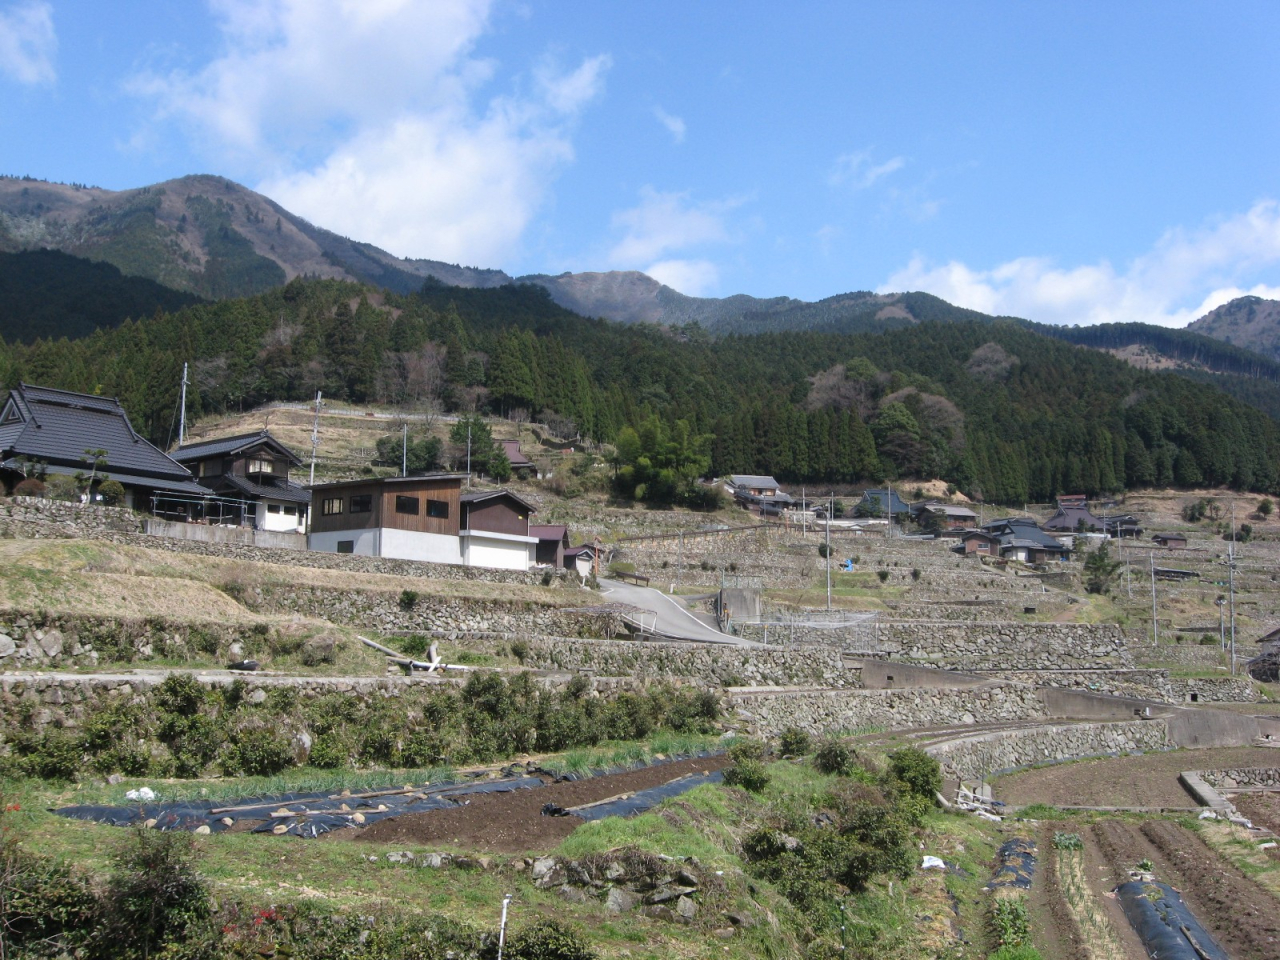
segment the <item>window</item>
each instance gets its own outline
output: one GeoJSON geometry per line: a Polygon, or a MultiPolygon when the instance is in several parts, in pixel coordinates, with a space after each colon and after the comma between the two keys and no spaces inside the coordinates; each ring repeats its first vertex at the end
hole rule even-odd
{"type": "Polygon", "coordinates": [[[420,512],[420,501],[416,496],[397,495],[395,499],[395,509],[396,513],[403,514],[418,515],[420,512]]]}
{"type": "Polygon", "coordinates": [[[328,516],[339,515],[343,513],[343,498],[337,497],[322,500],[322,516],[328,516]]]}
{"type": "Polygon", "coordinates": [[[428,517],[443,519],[449,518],[449,505],[447,501],[443,501],[432,499],[427,499],[427,513],[428,517]]]}
{"type": "Polygon", "coordinates": [[[274,473],[274,465],[272,461],[268,459],[251,458],[247,462],[246,469],[248,473],[274,473]]]}
{"type": "Polygon", "coordinates": [[[199,463],[199,476],[203,477],[216,476],[221,475],[223,471],[222,460],[206,460],[199,463]]]}
{"type": "Polygon", "coordinates": [[[353,514],[371,512],[372,502],[372,494],[365,494],[363,495],[354,495],[350,497],[350,513],[353,514]]]}
{"type": "Polygon", "coordinates": [[[281,512],[281,506],[278,504],[268,504],[267,509],[267,513],[278,514],[281,512]]]}
{"type": "Polygon", "coordinates": [[[283,509],[283,513],[288,516],[294,516],[297,514],[297,510],[294,506],[290,505],[286,505],[283,509]]]}
{"type": "Polygon", "coordinates": [[[343,540],[337,542],[336,552],[340,554],[354,554],[354,540],[343,540]]]}

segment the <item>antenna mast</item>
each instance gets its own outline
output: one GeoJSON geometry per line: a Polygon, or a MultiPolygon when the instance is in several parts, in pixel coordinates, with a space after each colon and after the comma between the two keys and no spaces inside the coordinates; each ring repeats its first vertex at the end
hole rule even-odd
{"type": "Polygon", "coordinates": [[[181,384],[180,424],[179,437],[179,447],[183,446],[185,442],[185,410],[188,381],[188,364],[184,362],[183,372],[181,384]]]}
{"type": "Polygon", "coordinates": [[[313,420],[313,427],[311,435],[311,452],[310,475],[309,485],[314,486],[314,479],[315,467],[318,444],[318,425],[321,407],[321,392],[317,391],[315,402],[315,410],[313,420]]]}

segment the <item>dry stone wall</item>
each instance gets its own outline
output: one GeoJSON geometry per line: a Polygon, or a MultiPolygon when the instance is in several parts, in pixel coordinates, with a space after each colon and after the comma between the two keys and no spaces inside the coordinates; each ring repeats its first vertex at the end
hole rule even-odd
{"type": "Polygon", "coordinates": [[[1171,749],[1167,727],[1161,719],[1109,723],[1086,723],[1029,727],[963,737],[926,746],[924,750],[940,761],[945,775],[964,780],[982,780],[997,774],[1037,764],[1088,757],[1171,749]]]}
{"type": "Polygon", "coordinates": [[[1042,686],[1082,690],[1106,695],[1151,700],[1164,703],[1219,702],[1248,703],[1258,700],[1256,688],[1247,677],[1170,678],[1168,670],[1150,669],[1129,670],[1061,671],[990,671],[993,675],[1010,680],[1042,686]]]}
{"type": "Polygon", "coordinates": [[[1003,622],[967,623],[909,621],[877,624],[878,649],[892,659],[957,670],[1064,669],[1113,669],[1133,666],[1124,632],[1114,625],[1003,622]]]}
{"type": "Polygon", "coordinates": [[[754,736],[774,737],[787,727],[798,727],[816,734],[869,728],[902,729],[1022,720],[1045,717],[1044,707],[1034,689],[1020,685],[995,683],[986,686],[963,689],[917,688],[894,690],[857,690],[839,691],[804,689],[762,691],[730,690],[725,697],[726,712],[743,724],[754,736]]]}
{"type": "MultiPolygon", "coordinates": [[[[638,677],[656,680],[669,680],[713,688],[737,686],[817,685],[834,688],[855,688],[860,686],[860,674],[854,663],[845,666],[839,648],[810,646],[781,649],[764,649],[667,642],[584,640],[544,637],[521,637],[521,647],[524,666],[542,670],[582,671],[602,677],[638,677]]],[[[450,640],[478,652],[504,654],[510,650],[510,641],[505,637],[463,636],[450,640]]]]}
{"type": "Polygon", "coordinates": [[[1240,768],[1197,771],[1201,778],[1215,788],[1229,790],[1235,788],[1250,787],[1271,790],[1280,790],[1280,767],[1260,767],[1258,768],[1240,768]]]}

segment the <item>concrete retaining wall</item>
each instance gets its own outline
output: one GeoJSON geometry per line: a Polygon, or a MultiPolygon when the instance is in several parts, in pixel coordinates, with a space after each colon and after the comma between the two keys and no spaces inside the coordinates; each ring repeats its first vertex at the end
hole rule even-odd
{"type": "Polygon", "coordinates": [[[305,534],[257,530],[250,527],[208,524],[180,523],[152,518],[144,520],[144,532],[149,535],[204,542],[250,546],[273,549],[306,550],[307,543],[305,534]]]}

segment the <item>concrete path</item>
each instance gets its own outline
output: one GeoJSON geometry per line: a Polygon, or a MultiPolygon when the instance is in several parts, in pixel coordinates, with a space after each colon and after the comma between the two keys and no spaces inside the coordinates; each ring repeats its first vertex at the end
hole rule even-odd
{"type": "Polygon", "coordinates": [[[640,619],[645,630],[671,639],[754,647],[763,645],[724,633],[705,624],[676,600],[656,589],[601,578],[602,591],[610,600],[630,605],[648,612],[640,619]]]}

